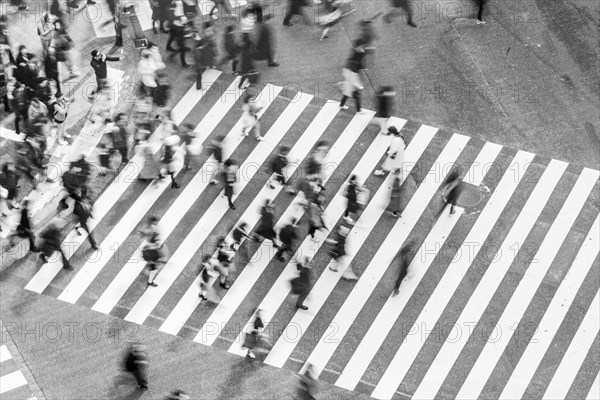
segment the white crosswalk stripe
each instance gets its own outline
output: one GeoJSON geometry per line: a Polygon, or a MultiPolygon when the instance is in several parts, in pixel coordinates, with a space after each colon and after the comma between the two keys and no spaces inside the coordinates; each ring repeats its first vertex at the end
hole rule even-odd
{"type": "MultiPolygon", "coordinates": [[[[369,126],[375,112],[365,110],[362,114],[341,113],[337,102],[322,101],[304,93],[291,99],[281,86],[265,85],[259,95],[263,107],[257,116],[268,125],[262,143],[241,136],[239,80],[209,69],[204,75],[202,91],[190,87],[172,111],[177,124],[192,120],[203,142],[222,134],[226,159],[240,153],[240,174],[233,198],[241,213],[230,212],[222,191],[199,212],[199,199],[216,195],[207,184],[218,169],[213,155],[206,155],[198,171],[184,176],[181,190],[167,190],[168,180],[151,183],[134,198],[127,195],[144,161],[141,154],[135,156],[96,201],[90,228],[103,227],[103,237],[97,237],[101,247],[90,260],[83,257],[87,236],[68,231],[63,242],[65,254],[76,270],[61,275],[62,261],[53,258],[30,278],[24,288],[37,293],[59,289],[58,298],[72,304],[93,298],[92,309],[107,314],[126,308],[126,321],[144,325],[151,315],[162,321],[159,330],[176,336],[191,329],[194,342],[228,348],[228,352],[244,356],[243,339],[258,309],[274,344],[263,362],[283,369],[290,360],[315,367],[316,374],[343,389],[365,391],[361,381],[374,389],[366,394],[378,399],[392,399],[399,389],[412,398],[445,398],[447,381],[466,352],[474,365],[462,374],[464,382],[453,382],[459,398],[476,398],[497,380],[507,381],[500,397],[521,398],[538,378],[550,380],[543,389],[546,397],[565,398],[575,381],[592,385],[587,398],[598,397],[598,372],[581,370],[600,329],[598,287],[591,293],[581,293],[587,277],[598,268],[600,220],[594,192],[598,187],[599,171],[578,168],[560,161],[538,162],[535,154],[505,148],[396,118],[389,121],[409,137],[402,176],[403,208],[401,217],[393,223],[384,223],[394,174],[382,179],[370,176],[386,153],[390,139],[369,126]],[[245,243],[254,253],[253,261],[240,267],[218,305],[208,308],[199,298],[199,277],[190,274],[198,267],[197,253],[209,247],[214,230],[230,238],[236,224],[243,220],[251,230],[261,220],[258,211],[267,199],[274,201],[277,215],[276,231],[293,218],[304,221],[303,194],[284,198],[282,187],[265,185],[270,174],[260,174],[277,147],[288,140],[290,151],[286,176],[293,185],[313,146],[333,131],[337,135],[325,158],[324,194],[329,197],[324,214],[329,232],[333,232],[346,207],[345,189],[350,176],[355,174],[373,194],[348,235],[345,260],[338,265],[328,254],[325,239],[330,233],[300,238],[293,258],[285,264],[276,263],[274,244],[267,240],[260,245],[245,243]],[[483,321],[500,291],[508,300],[496,324],[507,332],[525,319],[547,274],[567,250],[575,257],[549,298],[544,299],[547,308],[537,328],[536,345],[525,345],[510,377],[496,376],[500,360],[511,344],[511,335],[503,335],[498,342],[466,347],[470,333],[436,345],[430,334],[438,322],[451,317],[459,327],[483,321]],[[165,239],[176,246],[155,281],[158,285],[141,292],[136,289],[145,266],[141,253],[145,243],[135,239],[137,225],[157,208],[160,199],[167,201],[158,221],[165,239]],[[461,181],[484,198],[477,213],[459,205],[452,216],[446,211],[431,222],[444,178],[455,164],[469,167],[461,181]],[[290,309],[291,280],[297,276],[296,259],[307,257],[316,278],[305,304],[309,310],[290,309]],[[400,249],[420,236],[399,294],[391,297],[391,283],[382,278],[395,268],[394,261],[400,249]],[[506,289],[505,277],[517,263],[513,245],[533,241],[538,249],[531,266],[518,264],[523,271],[516,287],[506,289]],[[410,301],[424,303],[413,324],[423,331],[400,340],[394,336],[410,301]],[[559,343],[562,358],[552,378],[536,376],[552,343],[559,343]],[[583,320],[571,338],[556,334],[567,317],[583,320]],[[482,278],[471,290],[458,290],[474,267],[482,270],[482,278]],[[137,244],[124,260],[113,261],[114,245],[122,246],[130,240],[137,244]],[[589,297],[596,295],[587,312],[569,306],[580,296],[589,297]],[[342,274],[350,264],[359,277],[355,283],[341,285],[342,274]],[[434,346],[440,347],[426,369],[421,368],[420,357],[434,346]],[[486,243],[495,240],[501,243],[494,253],[503,255],[492,261],[486,243]],[[446,310],[446,305],[459,296],[464,300],[459,310],[446,310]],[[453,259],[448,264],[439,253],[452,244],[453,259]],[[438,276],[436,285],[425,285],[433,270],[438,276]],[[369,314],[369,324],[356,324],[362,314],[369,314]],[[547,234],[535,229],[543,216],[547,234]],[[418,383],[408,382],[415,372],[423,375],[418,383]],[[324,320],[336,330],[318,330],[324,320]],[[297,333],[292,341],[285,332],[289,326],[297,333]],[[500,241],[492,234],[504,228],[500,241]],[[564,249],[580,242],[578,249],[564,249]],[[536,177],[531,164],[540,168],[536,177]],[[288,206],[276,207],[281,199],[288,206]]],[[[1,381],[2,391],[21,382],[19,375],[1,381]]],[[[155,153],[162,147],[158,130],[151,137],[155,153]]],[[[213,2],[201,1],[199,7],[209,12],[213,2]]],[[[0,362],[11,357],[1,346],[0,362]]]]}
{"type": "MultiPolygon", "coordinates": [[[[17,398],[14,390],[25,387],[28,383],[20,369],[6,374],[3,373],[0,377],[0,394],[4,394],[3,398],[9,398],[14,399],[17,398]]],[[[2,345],[0,348],[0,369],[4,371],[12,369],[15,363],[11,354],[6,345],[2,345]]],[[[22,398],[25,399],[24,395],[22,398]]]]}

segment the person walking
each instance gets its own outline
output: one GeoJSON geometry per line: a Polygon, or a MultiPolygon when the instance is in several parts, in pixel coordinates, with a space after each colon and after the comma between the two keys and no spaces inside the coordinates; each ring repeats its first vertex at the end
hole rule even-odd
{"type": "Polygon", "coordinates": [[[455,213],[455,208],[457,201],[461,194],[463,189],[463,185],[460,185],[461,181],[460,176],[461,173],[459,168],[456,168],[449,173],[446,178],[444,182],[444,187],[442,196],[445,201],[445,203],[437,214],[435,218],[436,219],[440,216],[445,209],[448,204],[451,205],[449,214],[451,215],[455,213]]]}
{"type": "Polygon", "coordinates": [[[75,216],[76,216],[80,226],[76,226],[76,232],[81,235],[80,229],[84,230],[88,233],[88,237],[90,244],[94,250],[98,250],[99,246],[93,236],[88,224],[89,219],[92,218],[92,205],[90,200],[87,196],[76,200],[74,205],[73,212],[75,216]]]}
{"type": "Polygon", "coordinates": [[[234,188],[237,181],[237,171],[238,167],[236,162],[232,159],[227,159],[224,164],[223,178],[224,186],[224,194],[228,200],[229,209],[236,210],[236,208],[232,202],[232,198],[234,194],[234,188]]]}
{"type": "Polygon", "coordinates": [[[396,127],[393,126],[388,129],[388,134],[392,135],[392,139],[387,151],[387,156],[380,168],[374,172],[374,176],[383,176],[387,172],[398,172],[402,173],[405,157],[404,153],[406,146],[404,139],[396,127]]]}
{"type": "Polygon", "coordinates": [[[257,141],[261,141],[265,139],[261,135],[261,125],[257,114],[263,108],[257,104],[257,97],[247,92],[243,100],[242,107],[242,111],[243,111],[241,119],[242,131],[242,136],[249,136],[250,131],[254,130],[255,138],[257,141]]]}
{"type": "Polygon", "coordinates": [[[268,198],[261,210],[261,219],[254,236],[256,242],[260,243],[262,240],[267,239],[272,241],[274,247],[278,248],[280,246],[277,242],[277,235],[274,229],[274,208],[271,202],[268,198]]]}
{"type": "Polygon", "coordinates": [[[305,373],[301,377],[300,384],[298,390],[298,400],[316,400],[317,388],[317,383],[316,374],[314,370],[314,367],[310,362],[307,366],[305,373]]]}
{"type": "Polygon", "coordinates": [[[236,17],[235,13],[234,13],[225,0],[214,0],[213,6],[210,10],[209,12],[209,16],[213,19],[218,19],[218,17],[215,13],[216,9],[217,11],[217,6],[221,6],[221,13],[224,9],[226,13],[226,16],[234,18],[236,17]]]}
{"type": "MultiPolygon", "coordinates": [[[[334,245],[334,247],[329,253],[335,263],[330,265],[329,269],[337,273],[339,265],[343,265],[342,261],[346,255],[346,243],[348,235],[352,227],[342,223],[336,231],[335,239],[327,239],[326,242],[334,245]]],[[[345,269],[342,275],[342,279],[353,280],[358,280],[358,278],[354,272],[350,264],[348,264],[345,269]]]]}
{"type": "Polygon", "coordinates": [[[280,261],[285,262],[289,260],[288,256],[292,257],[291,256],[293,247],[294,247],[299,236],[298,232],[298,228],[296,226],[297,220],[294,216],[288,224],[281,229],[279,233],[279,238],[281,242],[281,245],[276,255],[280,261]]]}
{"type": "Polygon", "coordinates": [[[124,363],[124,370],[127,372],[132,374],[136,381],[138,389],[148,390],[147,372],[148,366],[148,361],[146,347],[138,342],[131,345],[126,353],[124,363]]]}
{"type": "Polygon", "coordinates": [[[391,192],[389,208],[395,218],[399,218],[401,215],[400,209],[401,205],[401,185],[402,183],[401,178],[401,174],[395,171],[395,176],[393,180],[391,192]]]}
{"type": "Polygon", "coordinates": [[[7,201],[10,207],[10,208],[19,209],[20,207],[17,202],[18,192],[19,187],[20,189],[19,181],[20,177],[16,170],[15,165],[11,162],[6,162],[2,167],[2,172],[0,175],[0,185],[7,190],[7,201]]]}
{"type": "Polygon", "coordinates": [[[202,85],[202,74],[209,68],[215,68],[216,62],[216,42],[214,36],[214,30],[212,22],[208,21],[204,23],[204,27],[202,35],[196,35],[195,40],[194,54],[195,58],[196,80],[196,89],[201,91],[202,85]]]}
{"type": "Polygon", "coordinates": [[[237,259],[243,264],[250,261],[250,259],[246,247],[242,241],[245,239],[252,239],[248,232],[248,224],[245,222],[240,222],[238,226],[233,229],[232,236],[232,240],[231,249],[239,254],[238,255],[237,259]]]}
{"type": "Polygon", "coordinates": [[[178,135],[173,135],[164,139],[164,144],[165,144],[163,156],[161,162],[163,166],[159,178],[163,176],[163,171],[170,175],[171,179],[171,188],[178,188],[181,186],[175,181],[175,176],[180,172],[183,167],[183,150],[178,146],[180,139],[178,135]]]}
{"type": "Polygon", "coordinates": [[[158,158],[155,154],[151,145],[146,139],[144,139],[139,141],[136,147],[136,152],[142,154],[143,162],[142,168],[138,176],[138,180],[145,182],[152,179],[159,178],[160,174],[160,163],[158,158]]]}
{"type": "Polygon", "coordinates": [[[358,198],[358,193],[360,190],[356,175],[352,175],[349,180],[346,189],[345,195],[347,199],[347,206],[344,214],[344,218],[346,222],[352,223],[354,222],[351,215],[357,213],[359,209],[358,198]]]}
{"type": "Polygon", "coordinates": [[[54,25],[56,18],[55,16],[51,15],[49,11],[45,11],[42,15],[41,19],[37,24],[37,32],[42,44],[43,55],[45,56],[47,52],[53,38],[53,34],[55,27],[54,25]]]}
{"type": "Polygon", "coordinates": [[[66,31],[63,25],[57,22],[54,34],[54,39],[55,57],[58,64],[59,72],[59,76],[62,75],[62,64],[66,64],[69,74],[65,81],[81,76],[79,69],[74,51],[73,52],[74,44],[72,39],[66,31]]]}
{"type": "Polygon", "coordinates": [[[201,265],[198,267],[199,273],[198,272],[199,278],[200,289],[199,296],[200,300],[209,301],[217,305],[220,301],[220,298],[217,293],[215,289],[211,286],[209,271],[213,271],[214,267],[211,261],[211,254],[205,254],[202,259],[201,265]]]}
{"type": "Polygon", "coordinates": [[[35,236],[33,232],[30,217],[30,203],[29,199],[25,198],[22,203],[21,208],[21,218],[16,230],[16,236],[23,238],[27,238],[29,242],[29,251],[34,252],[39,252],[40,250],[35,244],[35,236]]]}
{"type": "Polygon", "coordinates": [[[476,1],[478,5],[477,24],[485,24],[486,22],[483,17],[483,14],[485,6],[487,2],[487,0],[476,0],[476,1]]]}
{"type": "Polygon", "coordinates": [[[217,242],[218,249],[217,252],[217,264],[214,269],[219,273],[220,279],[220,286],[226,290],[230,288],[230,285],[227,283],[227,279],[230,273],[230,269],[232,268],[231,261],[234,255],[233,251],[231,249],[230,245],[228,245],[224,237],[220,237],[217,242]]]}
{"type": "Polygon", "coordinates": [[[97,87],[90,95],[92,99],[96,93],[100,92],[103,88],[108,87],[108,79],[107,62],[113,62],[120,61],[120,56],[108,56],[102,53],[97,50],[91,50],[92,61],[89,63],[94,70],[96,79],[97,87]]]}
{"type": "Polygon", "coordinates": [[[224,46],[223,49],[224,56],[219,62],[219,66],[220,66],[227,62],[232,61],[232,70],[233,74],[239,74],[238,70],[239,58],[241,50],[241,46],[238,40],[236,26],[233,24],[229,24],[231,25],[226,26],[223,36],[223,42],[224,46]]]}
{"type": "Polygon", "coordinates": [[[53,127],[56,131],[57,143],[60,145],[64,145],[68,143],[67,140],[71,138],[70,134],[66,133],[66,129],[65,122],[67,118],[69,105],[74,101],[68,99],[63,95],[58,96],[58,93],[53,96],[49,104],[49,111],[53,127]]]}
{"type": "Polygon", "coordinates": [[[243,89],[247,88],[251,83],[251,77],[256,76],[256,68],[254,62],[254,47],[249,33],[244,33],[242,36],[242,48],[240,58],[240,68],[239,72],[243,75],[242,76],[239,83],[238,88],[243,89]],[[249,82],[245,84],[246,80],[249,82]]]}
{"type": "Polygon", "coordinates": [[[396,94],[393,86],[384,85],[386,86],[380,86],[376,93],[377,103],[377,111],[372,121],[374,123],[380,126],[380,130],[379,134],[385,134],[388,130],[388,126],[389,118],[393,115],[394,111],[394,101],[396,94]]]}
{"type": "Polygon", "coordinates": [[[121,163],[126,164],[129,162],[128,154],[129,150],[128,145],[129,137],[129,133],[126,127],[127,121],[127,116],[123,113],[118,113],[115,117],[115,121],[113,126],[109,131],[113,146],[114,149],[118,151],[121,155],[121,163]]]}
{"type": "Polygon", "coordinates": [[[292,289],[292,293],[298,296],[296,303],[296,308],[304,310],[308,310],[308,307],[303,304],[309,294],[312,281],[312,276],[311,269],[308,265],[308,258],[305,257],[300,263],[297,263],[297,268],[300,272],[300,275],[291,281],[292,289]]]}
{"type": "Polygon", "coordinates": [[[42,241],[40,258],[44,264],[48,263],[48,257],[51,257],[57,250],[60,254],[62,259],[63,269],[72,270],[74,269],[70,263],[61,247],[62,237],[61,230],[55,222],[51,222],[41,234],[42,241]]]}
{"type": "Polygon", "coordinates": [[[241,347],[247,349],[246,357],[253,359],[257,358],[253,351],[254,349],[259,348],[264,348],[266,349],[271,347],[271,344],[268,339],[265,338],[263,334],[264,326],[261,315],[261,311],[259,308],[255,313],[252,327],[249,332],[246,332],[244,339],[244,343],[241,347]]]}
{"type": "Polygon", "coordinates": [[[303,7],[308,7],[309,5],[307,0],[289,0],[286,14],[283,21],[283,25],[288,26],[292,26],[291,20],[293,16],[302,15],[305,21],[306,25],[311,25],[310,19],[305,15],[304,15],[302,11],[303,7]]]}
{"type": "Polygon", "coordinates": [[[12,98],[11,107],[15,115],[14,125],[15,133],[20,136],[21,128],[21,120],[26,124],[28,123],[28,103],[26,91],[26,86],[20,82],[16,81],[12,93],[12,98]]]}
{"type": "Polygon", "coordinates": [[[174,57],[176,53],[179,53],[182,66],[188,69],[192,67],[186,61],[185,54],[190,49],[185,46],[185,31],[186,17],[177,10],[173,11],[170,27],[169,36],[166,46],[166,50],[172,53],[170,58],[174,57]],[[179,48],[175,49],[171,46],[174,40],[179,48]]]}
{"type": "Polygon", "coordinates": [[[399,259],[398,274],[397,278],[395,282],[393,291],[392,296],[395,296],[399,294],[399,288],[402,282],[407,275],[408,271],[409,264],[410,264],[408,255],[411,249],[411,244],[406,244],[400,251],[399,259]]]}
{"type": "Polygon", "coordinates": [[[390,0],[390,10],[383,16],[383,20],[387,23],[392,23],[392,18],[400,14],[404,11],[407,15],[407,24],[413,27],[417,27],[417,24],[413,20],[413,7],[410,0],[390,0]]]}
{"type": "Polygon", "coordinates": [[[309,234],[314,241],[315,237],[314,234],[318,231],[322,230],[326,231],[327,229],[323,219],[323,215],[324,209],[323,205],[324,197],[322,194],[318,194],[317,199],[309,204],[309,234]]]}
{"type": "Polygon", "coordinates": [[[157,87],[157,77],[156,73],[159,69],[157,64],[149,51],[143,50],[141,53],[141,58],[137,66],[137,71],[140,76],[141,82],[141,88],[142,92],[154,98],[155,91],[157,87]]]}
{"type": "Polygon", "coordinates": [[[317,20],[323,28],[323,30],[320,39],[322,41],[328,38],[328,33],[331,28],[336,25],[341,21],[343,17],[357,10],[356,8],[352,8],[352,6],[350,10],[343,11],[344,5],[349,5],[352,0],[349,1],[345,0],[323,0],[323,9],[326,14],[317,20]]]}
{"type": "Polygon", "coordinates": [[[272,20],[273,14],[266,14],[262,20],[257,20],[257,32],[256,49],[254,52],[254,56],[256,60],[267,60],[269,67],[278,67],[280,64],[274,60],[275,55],[275,37],[272,28],[268,22],[272,20]]]}
{"type": "Polygon", "coordinates": [[[209,152],[211,152],[215,160],[216,164],[216,169],[212,179],[210,183],[213,184],[218,184],[223,168],[223,156],[224,150],[223,146],[224,136],[219,135],[212,140],[209,148],[209,152]]]}
{"type": "Polygon", "coordinates": [[[278,182],[285,188],[287,192],[291,194],[296,194],[292,186],[287,184],[285,175],[284,170],[287,166],[289,162],[287,156],[289,152],[289,147],[285,146],[281,146],[278,152],[271,162],[270,167],[273,175],[269,179],[268,184],[271,189],[275,189],[274,183],[278,182]]]}
{"type": "Polygon", "coordinates": [[[340,108],[345,110],[349,109],[345,102],[351,97],[354,98],[357,111],[357,113],[361,113],[361,96],[360,91],[364,88],[360,79],[359,73],[361,69],[365,69],[364,64],[366,50],[365,49],[365,43],[360,40],[356,40],[353,45],[353,48],[351,54],[342,70],[342,75],[344,79],[342,86],[342,98],[340,102],[340,108]]]}
{"type": "Polygon", "coordinates": [[[160,32],[165,33],[169,33],[165,28],[165,22],[167,22],[170,11],[169,10],[171,4],[171,0],[149,0],[152,7],[152,20],[153,32],[157,33],[155,22],[159,23],[160,32]]]}

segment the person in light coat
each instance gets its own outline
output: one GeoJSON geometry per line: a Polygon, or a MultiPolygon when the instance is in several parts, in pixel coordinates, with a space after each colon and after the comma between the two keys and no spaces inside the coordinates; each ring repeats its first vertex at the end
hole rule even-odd
{"type": "Polygon", "coordinates": [[[402,136],[394,126],[393,126],[388,129],[388,134],[392,135],[391,143],[387,151],[387,156],[380,169],[376,170],[374,174],[377,176],[383,176],[387,172],[396,172],[401,171],[404,163],[405,157],[404,151],[406,147],[406,145],[402,136]]]}
{"type": "Polygon", "coordinates": [[[161,161],[163,165],[163,169],[161,169],[161,176],[163,176],[165,170],[171,177],[171,188],[179,188],[180,186],[175,180],[175,176],[180,172],[183,167],[184,157],[183,150],[178,145],[180,140],[179,136],[174,135],[164,139],[165,148],[163,157],[161,161]]]}
{"type": "Polygon", "coordinates": [[[138,61],[137,71],[141,78],[142,87],[144,91],[148,94],[153,97],[154,96],[154,92],[157,86],[156,75],[156,71],[158,70],[158,66],[155,61],[151,53],[147,51],[143,51],[142,56],[139,62],[138,61]]]}

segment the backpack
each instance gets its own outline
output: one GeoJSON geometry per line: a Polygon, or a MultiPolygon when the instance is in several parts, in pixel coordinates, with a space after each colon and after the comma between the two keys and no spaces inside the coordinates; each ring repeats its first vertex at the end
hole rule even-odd
{"type": "Polygon", "coordinates": [[[58,123],[62,123],[66,120],[67,116],[67,109],[61,101],[56,100],[50,104],[51,109],[50,112],[54,121],[58,123]]]}

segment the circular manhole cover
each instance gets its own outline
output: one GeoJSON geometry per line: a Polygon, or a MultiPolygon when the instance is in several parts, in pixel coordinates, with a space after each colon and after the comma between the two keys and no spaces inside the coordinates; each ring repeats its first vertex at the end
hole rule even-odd
{"type": "MultiPolygon", "coordinates": [[[[484,184],[478,187],[465,182],[460,182],[457,187],[460,192],[456,205],[464,209],[464,214],[472,214],[480,212],[484,205],[484,199],[489,195],[490,191],[484,184]]],[[[444,201],[447,201],[448,192],[443,194],[444,201]]]]}

